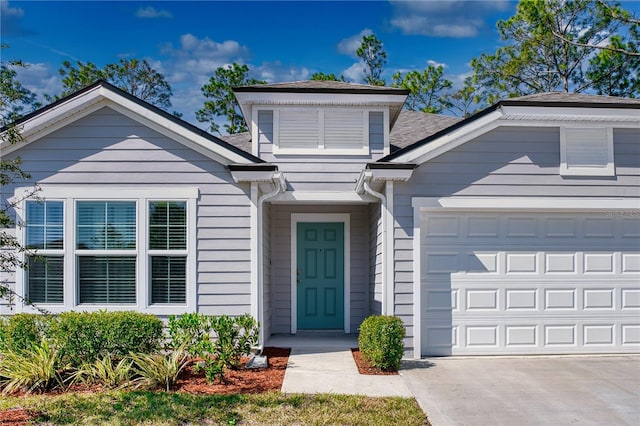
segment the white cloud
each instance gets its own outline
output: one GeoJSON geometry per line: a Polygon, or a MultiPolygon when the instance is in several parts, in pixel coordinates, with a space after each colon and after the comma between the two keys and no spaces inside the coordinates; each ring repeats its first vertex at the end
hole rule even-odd
{"type": "Polygon", "coordinates": [[[251,68],[252,73],[252,77],[266,81],[269,83],[285,81],[294,81],[307,80],[311,77],[311,72],[308,68],[284,65],[279,61],[273,62],[264,62],[261,66],[251,68]]]}
{"type": "Polygon", "coordinates": [[[344,39],[339,42],[337,46],[337,49],[339,53],[356,57],[355,51],[360,47],[362,41],[362,37],[367,36],[373,34],[372,29],[366,28],[359,33],[352,36],[344,39]]]}
{"type": "Polygon", "coordinates": [[[347,81],[358,83],[364,83],[363,75],[364,77],[364,64],[361,62],[356,62],[348,68],[343,71],[342,74],[347,81]]]}
{"type": "Polygon", "coordinates": [[[17,78],[22,85],[37,95],[40,102],[47,103],[44,99],[44,95],[55,95],[60,94],[63,88],[61,79],[56,69],[52,69],[51,64],[39,63],[29,63],[24,67],[20,67],[16,68],[17,74],[17,78]]]}
{"type": "Polygon", "coordinates": [[[441,66],[446,69],[448,65],[445,63],[438,62],[434,60],[427,60],[427,65],[429,65],[437,68],[437,67],[441,66]]]}
{"type": "Polygon", "coordinates": [[[479,1],[451,0],[452,1],[429,0],[427,1],[392,1],[393,15],[390,21],[392,26],[397,28],[407,35],[420,35],[436,37],[464,38],[477,36],[480,30],[486,26],[483,16],[493,13],[497,10],[503,11],[515,5],[507,0],[479,1]]]}
{"type": "Polygon", "coordinates": [[[250,56],[249,48],[233,40],[218,42],[207,37],[199,38],[191,34],[182,34],[177,44],[168,43],[161,47],[161,58],[147,59],[152,67],[164,75],[172,88],[173,94],[171,101],[173,105],[172,109],[184,114],[183,119],[199,127],[206,128],[206,123],[198,123],[195,117],[195,112],[203,107],[205,99],[201,92],[201,87],[207,83],[217,68],[236,62],[241,64],[247,63],[250,56]]]}
{"type": "Polygon", "coordinates": [[[17,35],[19,36],[30,35],[34,33],[33,31],[24,27],[22,23],[22,19],[24,16],[24,10],[18,7],[10,7],[8,0],[0,0],[0,27],[2,30],[2,35],[6,37],[8,35],[17,35]]]}
{"type": "Polygon", "coordinates": [[[145,19],[168,18],[172,18],[172,14],[166,10],[158,10],[151,6],[143,7],[138,9],[135,13],[136,17],[145,19]]]}

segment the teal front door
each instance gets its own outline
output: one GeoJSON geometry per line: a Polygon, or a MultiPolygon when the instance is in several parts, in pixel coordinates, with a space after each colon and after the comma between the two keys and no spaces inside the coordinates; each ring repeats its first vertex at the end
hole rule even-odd
{"type": "Polygon", "coordinates": [[[297,223],[297,268],[296,272],[297,304],[297,324],[299,329],[315,330],[344,329],[344,223],[297,223]]]}

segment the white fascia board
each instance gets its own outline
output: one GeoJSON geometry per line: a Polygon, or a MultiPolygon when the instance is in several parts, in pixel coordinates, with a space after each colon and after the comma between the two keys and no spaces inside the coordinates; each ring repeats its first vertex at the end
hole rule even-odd
{"type": "Polygon", "coordinates": [[[401,182],[408,181],[412,176],[414,169],[365,169],[361,171],[356,183],[354,191],[360,194],[364,193],[364,181],[397,181],[401,182]]]}
{"type": "Polygon", "coordinates": [[[415,163],[419,164],[444,153],[466,142],[497,127],[497,122],[503,115],[499,109],[470,123],[440,137],[426,144],[393,159],[394,162],[398,162],[415,163]]]}
{"type": "Polygon", "coordinates": [[[271,182],[274,178],[275,171],[271,170],[264,171],[232,171],[230,172],[233,178],[236,183],[257,182],[271,182]]]}
{"type": "Polygon", "coordinates": [[[545,211],[555,210],[568,211],[578,211],[582,210],[597,211],[627,211],[640,210],[640,198],[574,197],[446,197],[442,198],[420,197],[412,197],[412,207],[426,210],[433,209],[462,210],[512,210],[545,211]]]}
{"type": "Polygon", "coordinates": [[[528,106],[501,106],[504,114],[503,119],[509,121],[532,121],[539,125],[549,125],[557,126],[559,122],[578,122],[586,124],[591,123],[595,125],[602,125],[602,123],[610,123],[615,124],[615,127],[640,127],[640,109],[626,108],[612,108],[566,107],[552,107],[548,106],[544,107],[528,106]]]}
{"type": "Polygon", "coordinates": [[[338,204],[352,204],[373,203],[379,200],[367,194],[359,194],[355,192],[328,192],[294,191],[287,191],[276,196],[269,201],[274,204],[278,203],[281,204],[302,203],[309,204],[323,204],[327,203],[338,204]]]}
{"type": "Polygon", "coordinates": [[[371,177],[373,181],[405,181],[409,180],[413,173],[414,169],[371,169],[370,171],[372,172],[371,177]]]}
{"type": "MultiPolygon", "coordinates": [[[[377,94],[319,93],[288,93],[248,92],[235,93],[235,94],[244,114],[251,112],[251,105],[312,105],[319,106],[323,105],[364,106],[368,105],[377,106],[403,104],[407,96],[403,95],[377,94]]],[[[244,115],[249,117],[252,115],[244,115]]]]}

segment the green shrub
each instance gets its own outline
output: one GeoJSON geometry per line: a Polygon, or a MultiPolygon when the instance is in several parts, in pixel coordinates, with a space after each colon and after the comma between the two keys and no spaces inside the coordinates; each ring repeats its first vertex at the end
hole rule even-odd
{"type": "Polygon", "coordinates": [[[4,351],[9,350],[19,352],[30,350],[35,345],[41,343],[47,332],[52,317],[35,314],[20,313],[3,318],[0,322],[0,350],[4,351]]]}
{"type": "Polygon", "coordinates": [[[249,354],[252,347],[258,344],[258,339],[259,325],[251,315],[246,314],[238,317],[230,317],[225,315],[216,317],[211,317],[210,321],[212,329],[216,335],[214,346],[219,359],[226,368],[237,369],[240,365],[241,356],[249,354]]]}
{"type": "Polygon", "coordinates": [[[213,347],[211,341],[211,328],[209,319],[207,316],[197,313],[189,313],[178,316],[173,315],[169,316],[168,325],[169,334],[171,339],[170,346],[175,349],[179,347],[184,347],[187,353],[192,357],[203,356],[213,353],[213,347]]]}
{"type": "Polygon", "coordinates": [[[60,366],[60,361],[59,352],[50,346],[46,340],[34,345],[29,349],[22,351],[17,351],[10,349],[5,350],[0,358],[0,374],[2,387],[4,393],[10,393],[21,389],[30,392],[47,390],[64,384],[59,370],[60,366]]]}
{"type": "Polygon", "coordinates": [[[120,311],[112,312],[101,311],[97,312],[69,312],[60,314],[49,329],[49,333],[59,350],[64,361],[69,363],[75,367],[93,363],[99,359],[109,355],[115,358],[122,358],[131,352],[140,353],[150,353],[159,349],[162,342],[162,321],[153,315],[127,311],[120,311]]]}
{"type": "Polygon", "coordinates": [[[405,330],[401,319],[393,316],[370,316],[364,320],[360,327],[360,331],[358,341],[359,345],[359,349],[365,359],[373,366],[385,370],[397,371],[400,366],[400,362],[404,352],[403,338],[405,337],[405,330]]]}
{"type": "Polygon", "coordinates": [[[169,333],[171,337],[173,347],[184,347],[189,355],[193,357],[199,357],[203,359],[203,364],[196,364],[196,369],[204,369],[206,378],[210,382],[224,378],[224,368],[237,369],[240,365],[240,360],[242,356],[250,353],[251,347],[257,344],[258,339],[259,325],[251,315],[247,314],[238,317],[222,316],[208,316],[197,313],[189,313],[178,317],[174,316],[169,317],[169,333]]]}

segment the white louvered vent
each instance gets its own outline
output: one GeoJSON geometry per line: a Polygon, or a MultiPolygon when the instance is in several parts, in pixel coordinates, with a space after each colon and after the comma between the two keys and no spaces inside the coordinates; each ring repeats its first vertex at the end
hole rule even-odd
{"type": "Polygon", "coordinates": [[[355,149],[363,147],[363,143],[365,134],[364,124],[363,111],[336,110],[328,111],[324,111],[324,145],[326,149],[339,148],[353,148],[355,149]]]}
{"type": "Polygon", "coordinates": [[[610,128],[561,128],[561,157],[560,172],[563,175],[590,176],[614,175],[613,152],[613,130],[610,128]]]}
{"type": "Polygon", "coordinates": [[[320,139],[319,134],[319,115],[317,110],[279,110],[279,130],[278,139],[280,148],[306,148],[313,149],[318,148],[320,139]]]}

